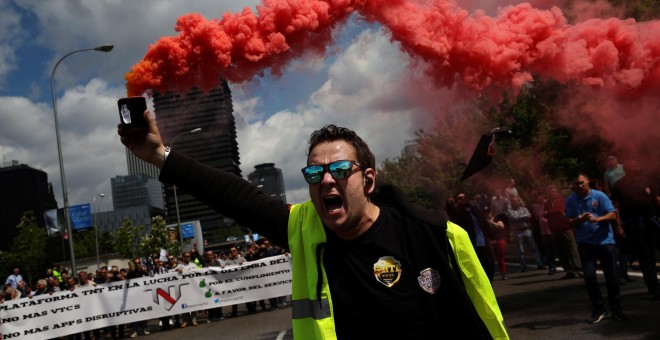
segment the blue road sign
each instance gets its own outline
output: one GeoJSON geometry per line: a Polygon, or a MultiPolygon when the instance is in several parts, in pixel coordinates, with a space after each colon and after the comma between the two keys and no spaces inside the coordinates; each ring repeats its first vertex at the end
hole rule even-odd
{"type": "Polygon", "coordinates": [[[70,206],[69,210],[72,230],[76,231],[85,229],[90,228],[93,226],[91,210],[91,205],[88,203],[84,204],[75,206],[70,206]]]}

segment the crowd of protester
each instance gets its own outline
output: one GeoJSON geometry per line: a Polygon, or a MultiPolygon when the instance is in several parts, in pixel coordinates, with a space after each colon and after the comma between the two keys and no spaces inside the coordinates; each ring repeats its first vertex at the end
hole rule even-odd
{"type": "Polygon", "coordinates": [[[547,270],[549,276],[555,275],[560,267],[564,273],[561,279],[583,278],[592,304],[592,323],[597,323],[608,314],[597,283],[596,268],[601,268],[606,275],[607,301],[615,320],[628,320],[623,312],[619,295],[619,287],[634,280],[627,274],[631,265],[636,264],[641,272],[651,301],[660,301],[660,286],[658,282],[656,253],[660,251],[660,185],[653,174],[644,175],[638,163],[632,160],[624,165],[616,162],[616,158],[610,155],[603,180],[597,178],[591,179],[581,172],[564,185],[549,184],[543,187],[524,190],[515,187],[516,181],[510,178],[505,185],[495,185],[490,192],[479,192],[472,195],[465,192],[459,192],[449,197],[446,203],[446,211],[450,220],[464,228],[470,236],[483,267],[492,281],[498,272],[502,280],[507,280],[506,252],[509,244],[514,244],[516,254],[509,254],[518,258],[520,271],[529,270],[528,261],[533,259],[537,270],[547,270]]]}
{"type": "MultiPolygon", "coordinates": [[[[654,176],[643,176],[639,165],[633,160],[624,167],[611,155],[602,181],[580,174],[564,185],[552,184],[520,191],[514,179],[474,194],[459,192],[449,197],[445,207],[449,219],[467,231],[481,264],[492,283],[497,273],[503,281],[508,279],[506,261],[508,245],[513,243],[521,272],[529,270],[528,260],[533,260],[536,270],[546,270],[550,277],[562,270],[564,274],[561,279],[583,278],[592,304],[592,323],[597,323],[607,314],[596,279],[595,269],[599,264],[605,274],[609,305],[615,319],[626,320],[619,298],[619,286],[633,280],[628,274],[629,267],[636,262],[642,273],[651,301],[660,301],[660,287],[657,276],[656,254],[660,249],[660,188],[654,176]]],[[[168,255],[163,259],[159,255],[133,259],[123,269],[116,266],[99,268],[95,274],[81,271],[74,275],[58,267],[49,270],[32,286],[25,283],[18,267],[13,269],[0,293],[0,301],[26,298],[139,277],[157,275],[173,271],[183,272],[203,267],[239,266],[246,262],[286,253],[285,249],[270,244],[269,240],[264,239],[252,243],[243,252],[232,246],[228,252],[207,251],[203,254],[198,253],[196,247],[179,257],[168,255]]],[[[208,323],[238,316],[238,305],[232,305],[225,314],[222,307],[160,318],[159,322],[160,330],[198,326],[200,318],[208,323]]],[[[114,339],[150,334],[146,320],[73,335],[68,338],[99,338],[102,333],[114,339]]],[[[248,314],[257,313],[258,306],[263,312],[287,307],[286,297],[275,297],[244,304],[248,314]]]]}
{"type": "MultiPolygon", "coordinates": [[[[467,229],[468,233],[474,233],[473,221],[486,239],[490,241],[493,262],[503,279],[507,279],[506,274],[506,267],[504,253],[512,243],[516,245],[516,254],[505,254],[519,257],[521,272],[529,269],[526,263],[530,258],[536,263],[536,269],[548,269],[548,275],[554,275],[557,271],[557,267],[562,267],[565,275],[562,279],[582,278],[579,257],[576,248],[573,228],[569,225],[565,210],[565,199],[573,192],[572,184],[568,184],[562,189],[553,183],[539,190],[531,190],[530,194],[515,194],[509,198],[503,195],[501,186],[494,188],[492,196],[487,191],[471,195],[465,192],[460,192],[449,197],[445,209],[451,221],[467,229]],[[524,206],[522,196],[526,196],[530,203],[524,206]],[[467,221],[464,211],[469,212],[467,221]],[[501,242],[503,246],[497,246],[501,242]]],[[[621,262],[619,274],[621,284],[632,281],[627,272],[627,268],[638,259],[637,253],[639,249],[628,249],[620,251],[621,262]]],[[[649,204],[655,212],[648,213],[647,223],[657,223],[660,207],[660,198],[651,199],[657,202],[649,204]]],[[[640,240],[631,240],[635,235],[631,227],[627,229],[627,246],[640,240]]],[[[630,206],[630,202],[619,203],[614,196],[611,201],[618,209],[619,205],[630,206]]],[[[615,234],[622,221],[618,219],[611,224],[615,234]]],[[[591,182],[590,187],[596,190],[598,185],[591,182]]],[[[623,243],[623,239],[617,236],[617,241],[623,243]]],[[[660,242],[657,249],[660,251],[660,242]]],[[[660,241],[656,236],[655,241],[660,241]]]]}
{"type": "Polygon", "coordinates": [[[602,180],[598,178],[591,179],[581,172],[564,185],[550,184],[543,187],[524,190],[515,187],[516,181],[510,178],[505,185],[495,186],[490,193],[478,193],[471,197],[463,191],[449,197],[446,208],[449,219],[466,229],[485,269],[492,281],[495,275],[488,270],[495,267],[503,280],[507,280],[506,255],[508,244],[513,243],[521,272],[528,270],[527,261],[532,258],[538,270],[548,270],[548,275],[555,275],[560,267],[565,272],[561,279],[583,278],[592,304],[592,323],[600,322],[608,313],[597,283],[596,267],[601,268],[605,274],[607,293],[607,304],[611,308],[613,319],[628,320],[623,312],[619,295],[619,287],[634,280],[628,274],[629,268],[636,263],[641,273],[651,301],[660,301],[660,287],[658,283],[656,254],[660,251],[660,185],[656,174],[644,174],[638,163],[632,160],[625,164],[618,163],[616,156],[609,156],[602,180]],[[490,244],[490,249],[485,249],[483,244],[490,244]],[[488,250],[494,255],[482,254],[488,250]]]}
{"type": "MultiPolygon", "coordinates": [[[[95,273],[80,270],[76,275],[71,275],[68,269],[56,265],[45,272],[34,285],[28,284],[21,274],[20,267],[14,267],[0,292],[0,302],[33,297],[44,294],[53,294],[64,291],[71,291],[82,287],[95,286],[139,277],[159,275],[175,271],[182,272],[204,267],[219,267],[223,268],[240,265],[244,263],[286,253],[285,249],[271,244],[266,238],[250,243],[244,252],[234,245],[227,251],[207,251],[200,255],[195,245],[191,251],[185,252],[179,257],[169,254],[163,257],[159,254],[146,257],[139,257],[127,262],[126,266],[100,266],[95,273]]],[[[182,328],[199,325],[198,317],[209,323],[239,316],[238,305],[233,305],[230,313],[224,315],[222,306],[203,311],[193,312],[159,318],[158,329],[163,332],[174,328],[182,328]]],[[[151,334],[155,327],[148,328],[148,319],[119,325],[87,331],[61,338],[72,339],[98,339],[105,337],[113,339],[132,338],[151,334]]],[[[287,307],[287,296],[269,298],[268,304],[264,301],[246,303],[247,314],[257,313],[257,303],[262,311],[270,311],[287,307]]]]}

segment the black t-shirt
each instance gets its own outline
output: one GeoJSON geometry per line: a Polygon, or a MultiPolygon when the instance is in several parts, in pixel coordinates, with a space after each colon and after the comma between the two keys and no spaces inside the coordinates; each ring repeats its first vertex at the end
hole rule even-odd
{"type": "Polygon", "coordinates": [[[413,273],[409,264],[400,261],[406,257],[403,253],[402,240],[404,235],[402,218],[392,209],[381,208],[380,215],[370,229],[358,238],[351,241],[340,240],[334,233],[326,231],[327,239],[323,259],[329,282],[337,333],[340,339],[357,338],[361,339],[387,337],[395,338],[403,337],[407,339],[421,337],[423,333],[422,310],[417,298],[421,290],[417,281],[418,273],[413,273]],[[400,262],[401,272],[398,281],[390,287],[376,277],[374,266],[378,263],[381,257],[389,257],[400,262]]]}
{"type": "MultiPolygon", "coordinates": [[[[471,339],[491,337],[470,302],[457,271],[453,269],[446,255],[449,247],[443,220],[416,210],[413,219],[408,205],[399,206],[400,203],[381,201],[379,216],[369,230],[355,240],[348,241],[340,239],[331,231],[326,230],[327,239],[322,256],[334,310],[336,332],[340,339],[421,339],[436,338],[448,329],[459,327],[463,337],[471,339]],[[417,279],[431,270],[441,278],[436,294],[425,293],[417,279]]],[[[172,151],[161,171],[160,178],[163,182],[175,184],[212,208],[267,237],[272,243],[288,248],[288,233],[289,205],[265,194],[256,187],[239,177],[195,162],[172,151]]]]}
{"type": "Polygon", "coordinates": [[[622,219],[633,219],[643,217],[650,217],[655,216],[657,212],[657,208],[654,201],[657,194],[657,189],[648,181],[639,176],[635,176],[631,174],[627,174],[616,182],[613,187],[611,193],[611,199],[618,203],[619,211],[622,219]]]}

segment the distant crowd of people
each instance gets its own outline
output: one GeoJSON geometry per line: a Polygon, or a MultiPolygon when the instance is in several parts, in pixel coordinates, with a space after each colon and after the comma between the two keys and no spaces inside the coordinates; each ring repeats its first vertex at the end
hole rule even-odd
{"type": "Polygon", "coordinates": [[[553,184],[524,193],[518,192],[515,179],[509,179],[506,185],[495,186],[490,193],[478,193],[471,197],[463,191],[453,195],[446,201],[446,209],[449,220],[464,228],[469,235],[482,266],[492,282],[496,273],[504,280],[508,279],[506,261],[507,244],[515,242],[520,271],[528,271],[528,260],[533,260],[537,270],[547,270],[549,275],[554,275],[560,265],[564,272],[563,279],[583,278],[592,306],[592,323],[600,322],[608,313],[606,306],[610,309],[614,319],[627,320],[620,299],[619,287],[633,280],[628,273],[630,266],[637,261],[651,301],[660,301],[660,287],[657,276],[656,252],[660,251],[660,185],[656,174],[644,174],[636,161],[627,162],[625,167],[613,156],[609,156],[602,181],[598,179],[592,180],[584,173],[577,174],[565,187],[553,184]],[[597,267],[603,271],[606,283],[607,299],[605,303],[598,286],[596,274],[597,267]]]}
{"type": "MultiPolygon", "coordinates": [[[[561,279],[583,278],[592,310],[591,323],[598,323],[610,312],[615,320],[628,320],[620,296],[620,286],[632,280],[628,274],[629,266],[637,262],[651,301],[660,301],[660,285],[657,278],[656,253],[660,248],[660,197],[656,174],[645,175],[637,162],[627,162],[625,168],[611,155],[602,180],[589,178],[585,173],[576,174],[566,185],[551,184],[521,192],[517,189],[515,179],[510,179],[506,185],[494,186],[491,192],[470,195],[463,191],[449,197],[445,207],[449,221],[465,230],[474,249],[478,261],[491,283],[497,273],[504,280],[508,280],[506,258],[509,243],[514,243],[520,270],[524,272],[529,270],[528,260],[532,260],[536,270],[546,270],[549,276],[555,275],[560,267],[564,273],[561,279]],[[604,273],[607,296],[605,300],[597,281],[597,267],[604,273]]],[[[70,277],[66,270],[52,269],[32,287],[26,284],[16,267],[9,276],[0,294],[0,299],[18,299],[144,276],[151,276],[173,271],[184,272],[203,267],[219,267],[234,266],[266,257],[286,253],[284,249],[271,245],[268,240],[252,244],[243,254],[234,246],[226,253],[217,254],[211,251],[199,254],[195,248],[190,252],[184,252],[181,258],[170,256],[165,260],[157,256],[133,259],[125,268],[101,267],[95,274],[82,271],[70,277]]],[[[99,337],[102,332],[109,334],[114,339],[124,337],[130,327],[130,337],[149,334],[146,320],[73,335],[69,338],[99,337]]],[[[159,319],[162,330],[178,327],[198,326],[200,312],[192,312],[159,319]]],[[[247,313],[255,313],[260,306],[263,311],[287,307],[286,297],[280,297],[246,304],[247,313]]],[[[206,323],[238,316],[238,305],[232,305],[230,313],[224,314],[222,308],[214,308],[207,311],[206,323]]],[[[429,271],[427,290],[433,291],[433,273],[429,271]]],[[[336,251],[341,248],[317,249],[315,251],[336,251]]],[[[328,199],[326,204],[335,204],[337,200],[328,199]]],[[[313,165],[322,171],[326,171],[326,167],[313,165]]],[[[308,181],[318,180],[311,177],[308,181]]]]}
{"type": "MultiPolygon", "coordinates": [[[[71,291],[81,287],[95,286],[140,277],[153,276],[175,271],[181,273],[204,267],[217,267],[226,268],[269,257],[288,253],[285,249],[271,244],[266,238],[251,243],[243,253],[234,245],[226,252],[206,251],[200,255],[195,244],[192,250],[184,252],[180,258],[170,254],[163,258],[156,254],[143,258],[136,258],[128,262],[125,267],[113,266],[101,266],[96,273],[81,271],[72,276],[66,268],[62,269],[57,265],[48,271],[31,286],[22,276],[19,267],[14,267],[11,274],[7,277],[3,288],[0,292],[0,302],[33,297],[44,294],[51,294],[63,291],[71,291]]],[[[205,322],[209,323],[239,316],[238,305],[232,305],[230,313],[224,315],[221,306],[204,311],[197,311],[159,318],[160,331],[199,325],[198,316],[205,314],[205,322]]],[[[101,329],[97,329],[67,336],[66,339],[100,339],[102,335],[112,339],[133,338],[142,335],[149,335],[148,320],[142,320],[123,325],[111,326],[101,329]]],[[[247,314],[257,313],[257,304],[264,312],[287,307],[287,296],[269,298],[268,304],[264,300],[246,303],[247,314]]]]}

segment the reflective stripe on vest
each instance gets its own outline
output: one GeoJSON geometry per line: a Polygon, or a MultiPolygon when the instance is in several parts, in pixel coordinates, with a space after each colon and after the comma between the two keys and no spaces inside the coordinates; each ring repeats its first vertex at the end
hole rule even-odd
{"type": "Polygon", "coordinates": [[[312,318],[316,320],[331,317],[330,305],[328,300],[324,299],[320,301],[316,300],[304,299],[292,301],[293,319],[312,318]]]}
{"type": "Polygon", "coordinates": [[[291,208],[288,227],[288,237],[292,268],[292,316],[293,334],[295,339],[318,339],[329,340],[336,339],[332,302],[327,278],[322,263],[318,265],[317,250],[321,250],[326,240],[326,235],[321,221],[312,202],[308,201],[302,204],[294,205],[291,208]],[[319,292],[317,286],[319,282],[319,273],[322,279],[321,291],[319,292]]]}

